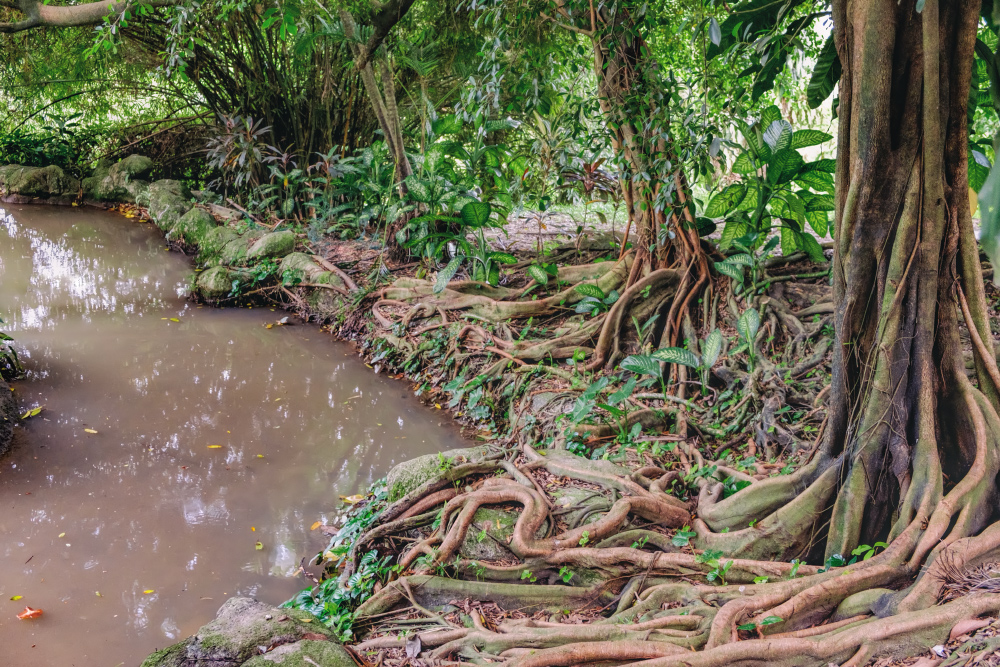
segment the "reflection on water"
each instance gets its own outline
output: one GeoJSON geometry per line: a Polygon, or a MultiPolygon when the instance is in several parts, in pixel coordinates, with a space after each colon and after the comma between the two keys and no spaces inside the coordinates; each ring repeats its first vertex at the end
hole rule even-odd
{"type": "Polygon", "coordinates": [[[277,604],[305,585],[293,577],[300,555],[318,550],[324,541],[308,529],[316,519],[330,519],[337,494],[355,493],[404,458],[463,445],[456,431],[418,403],[406,386],[372,374],[349,349],[310,326],[264,328],[284,314],[267,310],[213,310],[185,301],[188,262],[167,250],[153,227],[94,210],[12,206],[0,216],[0,315],[20,346],[29,378],[16,384],[23,405],[45,405],[45,411],[17,432],[14,451],[0,462],[0,642],[9,665],[135,665],[145,654],[191,633],[213,616],[226,597],[243,593],[277,604]],[[14,616],[26,604],[46,612],[38,622],[18,621],[14,616]]]}

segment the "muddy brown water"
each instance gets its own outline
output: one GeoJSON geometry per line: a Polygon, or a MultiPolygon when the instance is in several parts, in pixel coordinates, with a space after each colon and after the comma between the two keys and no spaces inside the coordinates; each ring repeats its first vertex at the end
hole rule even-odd
{"type": "Polygon", "coordinates": [[[335,521],[338,495],[356,494],[403,459],[467,444],[442,414],[421,404],[408,385],[373,373],[352,350],[311,326],[265,327],[285,314],[267,309],[203,309],[184,298],[190,262],[165,248],[161,235],[150,225],[102,211],[9,205],[0,215],[0,314],[22,353],[29,377],[15,384],[22,407],[45,405],[44,411],[18,428],[12,452],[0,460],[0,664],[21,667],[137,665],[143,657],[198,630],[230,595],[247,595],[278,604],[306,585],[295,573],[300,557],[320,550],[327,540],[310,526],[316,521],[335,521]],[[44,610],[41,619],[23,622],[15,617],[26,605],[44,610]]]}

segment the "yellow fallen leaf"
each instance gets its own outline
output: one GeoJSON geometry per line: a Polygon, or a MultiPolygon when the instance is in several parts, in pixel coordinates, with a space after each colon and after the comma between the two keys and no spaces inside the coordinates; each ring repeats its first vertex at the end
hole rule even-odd
{"type": "Polygon", "coordinates": [[[265,327],[267,329],[271,329],[273,328],[273,324],[269,323],[270,324],[266,324],[265,327]]]}
{"type": "Polygon", "coordinates": [[[254,530],[256,530],[254,526],[251,526],[251,531],[254,532],[256,531],[254,530]]]}
{"type": "Polygon", "coordinates": [[[317,521],[312,524],[310,530],[315,530],[320,526],[322,525],[322,521],[317,521]]]}
{"type": "Polygon", "coordinates": [[[259,458],[263,459],[265,455],[259,454],[258,453],[257,458],[259,458]]]}
{"type": "Polygon", "coordinates": [[[164,317],[160,319],[164,321],[168,320],[168,318],[164,317]]]}
{"type": "Polygon", "coordinates": [[[15,601],[17,601],[23,598],[23,596],[19,595],[15,595],[10,598],[10,600],[15,601]]]}
{"type": "Polygon", "coordinates": [[[84,429],[85,433],[96,434],[98,433],[98,431],[93,429],[87,428],[84,429]]]}
{"type": "Polygon", "coordinates": [[[259,541],[258,540],[255,544],[255,549],[258,550],[258,551],[263,549],[263,544],[259,541]]]}
{"type": "Polygon", "coordinates": [[[206,446],[210,449],[218,449],[222,447],[221,445],[208,445],[210,446],[206,446]]]}
{"type": "Polygon", "coordinates": [[[441,405],[439,403],[435,403],[435,408],[440,410],[441,409],[442,409],[441,405]]]}
{"type": "Polygon", "coordinates": [[[302,618],[301,617],[300,622],[306,623],[310,623],[314,620],[310,618],[302,618]]]}
{"type": "Polygon", "coordinates": [[[59,539],[65,537],[65,532],[58,534],[59,539]]]}
{"type": "Polygon", "coordinates": [[[95,593],[97,597],[103,597],[101,593],[98,591],[95,592],[95,593]]]}
{"type": "Polygon", "coordinates": [[[143,591],[143,594],[150,595],[148,594],[152,594],[156,591],[153,589],[147,589],[143,591]]]}
{"type": "Polygon", "coordinates": [[[355,504],[363,500],[365,496],[364,495],[356,494],[357,495],[345,496],[340,496],[340,499],[346,503],[351,504],[355,504]]]}
{"type": "Polygon", "coordinates": [[[174,322],[178,322],[181,321],[177,318],[170,318],[170,321],[174,322]]]}

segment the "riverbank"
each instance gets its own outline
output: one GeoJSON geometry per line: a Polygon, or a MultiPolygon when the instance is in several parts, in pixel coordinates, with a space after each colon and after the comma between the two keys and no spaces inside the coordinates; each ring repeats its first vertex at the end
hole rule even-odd
{"type": "MultiPolygon", "coordinates": [[[[822,401],[831,307],[822,269],[793,256],[768,265],[772,281],[751,338],[773,355],[780,324],[796,333],[781,366],[761,363],[753,374],[732,361],[739,345],[741,309],[731,291],[706,292],[704,304],[711,331],[720,297],[733,320],[720,322],[717,345],[684,323],[688,350],[714,359],[700,370],[677,365],[677,392],[662,394],[651,373],[604,369],[657,348],[657,312],[672,296],[682,275],[676,271],[653,272],[625,291],[632,263],[598,238],[554,250],[542,258],[526,253],[508,270],[501,286],[454,280],[438,291],[419,265],[392,266],[354,242],[330,244],[317,254],[304,235],[256,226],[245,215],[202,203],[178,181],[147,182],[149,162],[135,155],[78,184],[53,169],[0,168],[0,195],[11,201],[113,205],[148,215],[172,245],[195,256],[199,269],[191,284],[198,297],[213,304],[265,299],[326,325],[333,335],[354,341],[375,371],[396,372],[415,382],[424,400],[449,412],[489,446],[418,459],[394,469],[386,487],[367,497],[315,565],[331,578],[297,601],[298,613],[312,612],[337,629],[340,639],[376,636],[361,648],[391,657],[404,646],[376,621],[408,599],[413,605],[443,607],[450,623],[473,624],[467,610],[448,608],[453,599],[543,614],[621,598],[629,569],[597,567],[572,560],[559,564],[530,555],[552,553],[554,544],[641,545],[634,551],[676,554],[681,571],[708,573],[714,566],[693,556],[690,543],[746,558],[778,557],[800,548],[809,535],[774,531],[769,540],[745,528],[763,508],[739,507],[732,494],[752,482],[783,476],[791,487],[803,483],[824,416],[822,401]],[[395,530],[421,542],[392,568],[382,545],[377,562],[365,555],[395,530]],[[438,506],[456,497],[467,506],[440,549],[432,528],[438,506]],[[687,390],[688,373],[700,373],[702,392],[687,390]],[[547,277],[526,275],[527,268],[545,264],[547,277]],[[436,563],[414,562],[422,553],[436,563]]],[[[733,572],[733,581],[761,574],[733,572]]],[[[173,665],[162,656],[145,665],[173,665]]]]}

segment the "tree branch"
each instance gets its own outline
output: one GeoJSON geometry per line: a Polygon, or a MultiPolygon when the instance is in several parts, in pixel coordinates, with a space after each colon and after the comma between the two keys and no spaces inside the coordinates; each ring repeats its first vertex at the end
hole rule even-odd
{"type": "Polygon", "coordinates": [[[0,0],[0,5],[16,9],[25,15],[23,21],[0,23],[0,33],[15,33],[39,27],[75,27],[95,25],[103,21],[105,17],[120,14],[134,4],[141,4],[154,8],[173,6],[179,4],[181,0],[144,0],[140,3],[124,0],[109,3],[100,1],[70,6],[43,5],[37,0],[20,0],[16,4],[10,0],[0,0]]]}

